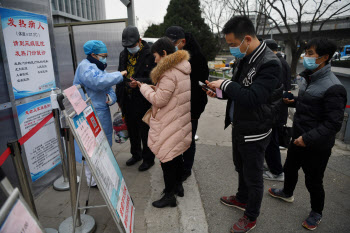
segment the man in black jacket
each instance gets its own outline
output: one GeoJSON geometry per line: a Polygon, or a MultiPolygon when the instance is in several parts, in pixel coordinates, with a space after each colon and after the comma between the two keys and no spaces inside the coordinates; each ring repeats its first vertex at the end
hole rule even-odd
{"type": "Polygon", "coordinates": [[[335,44],[327,39],[323,38],[316,38],[309,41],[306,46],[306,50],[303,64],[306,69],[297,79],[299,89],[299,93],[296,98],[290,93],[282,100],[290,107],[295,107],[296,111],[294,116],[292,141],[289,147],[286,161],[284,165],[285,180],[283,189],[270,188],[268,193],[272,196],[288,202],[294,202],[293,193],[298,180],[298,171],[301,167],[305,174],[305,184],[310,194],[311,202],[311,211],[309,215],[302,224],[307,229],[312,230],[316,229],[321,220],[324,206],[325,193],[323,187],[323,179],[325,170],[333,147],[335,143],[335,135],[341,129],[347,97],[346,90],[331,70],[331,66],[329,62],[337,48],[335,44]]]}
{"type": "Polygon", "coordinates": [[[191,33],[187,32],[185,33],[183,28],[178,26],[170,26],[166,31],[165,35],[172,40],[176,50],[186,50],[190,53],[191,75],[190,73],[191,85],[191,104],[192,142],[190,148],[183,154],[184,164],[184,169],[183,182],[191,175],[191,171],[194,161],[195,151],[196,153],[195,137],[198,125],[198,121],[202,112],[203,112],[207,103],[207,98],[206,94],[202,91],[199,85],[199,81],[203,82],[207,79],[209,75],[209,71],[206,59],[202,53],[199,45],[191,33]]]}
{"type": "Polygon", "coordinates": [[[141,120],[151,105],[141,94],[136,81],[133,81],[129,78],[132,78],[143,83],[153,84],[152,83],[149,77],[151,70],[155,67],[154,58],[150,50],[149,44],[141,39],[137,28],[133,26],[129,26],[124,29],[122,36],[122,45],[126,48],[120,53],[119,62],[119,66],[118,70],[127,70],[128,74],[122,83],[117,85],[116,88],[117,101],[121,108],[126,121],[130,139],[132,156],[126,163],[127,166],[131,166],[143,158],[143,162],[139,167],[139,171],[145,171],[154,165],[154,155],[147,145],[149,126],[141,120]],[[142,150],[141,147],[141,141],[142,143],[142,150]]]}
{"type": "MultiPolygon", "coordinates": [[[[268,171],[264,171],[263,176],[264,179],[276,181],[284,181],[284,175],[281,160],[281,156],[279,144],[279,134],[282,133],[283,126],[286,125],[288,116],[288,106],[284,105],[281,97],[277,117],[271,135],[271,140],[267,148],[266,147],[265,158],[266,162],[269,169],[268,171]]],[[[282,78],[283,90],[286,92],[290,90],[291,84],[291,73],[289,65],[283,57],[280,52],[277,52],[278,46],[275,40],[271,39],[268,39],[264,41],[269,48],[274,52],[279,59],[281,63],[282,67],[281,78],[282,78]]]]}
{"type": "Polygon", "coordinates": [[[238,191],[236,195],[221,197],[220,201],[225,205],[235,207],[245,211],[243,217],[231,227],[231,232],[247,232],[255,227],[257,217],[259,216],[263,193],[263,165],[266,148],[270,140],[270,135],[272,130],[274,110],[273,102],[279,98],[276,93],[281,91],[278,85],[280,81],[281,65],[279,60],[273,52],[268,48],[264,42],[261,43],[256,36],[254,25],[248,17],[242,16],[235,16],[228,21],[225,25],[223,31],[226,41],[229,45],[231,54],[237,58],[239,63],[234,70],[232,80],[219,80],[210,83],[206,82],[211,89],[216,90],[216,94],[211,91],[206,91],[209,96],[214,97],[221,92],[228,98],[226,111],[225,128],[231,124],[232,131],[233,160],[239,178],[238,191]]]}

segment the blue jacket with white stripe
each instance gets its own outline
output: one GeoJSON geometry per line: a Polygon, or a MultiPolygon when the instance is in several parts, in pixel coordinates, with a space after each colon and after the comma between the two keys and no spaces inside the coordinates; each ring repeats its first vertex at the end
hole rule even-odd
{"type": "Polygon", "coordinates": [[[275,100],[281,100],[283,86],[281,86],[281,64],[277,56],[266,46],[265,42],[262,42],[253,52],[240,60],[235,69],[231,80],[225,80],[220,87],[223,91],[228,100],[226,111],[225,128],[232,123],[233,127],[233,135],[242,138],[246,142],[261,140],[266,137],[271,133],[271,129],[274,123],[274,118],[278,113],[276,112],[278,108],[274,107],[275,100]],[[233,102],[233,120],[231,123],[230,115],[232,100],[233,102]],[[277,91],[281,95],[276,95],[277,91]]]}

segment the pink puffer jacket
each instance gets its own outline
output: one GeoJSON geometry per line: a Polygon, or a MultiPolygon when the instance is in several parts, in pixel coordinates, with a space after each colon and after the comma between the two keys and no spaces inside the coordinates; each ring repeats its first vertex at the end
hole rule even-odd
{"type": "Polygon", "coordinates": [[[140,90],[143,95],[152,105],[152,116],[150,120],[150,128],[148,136],[148,146],[158,159],[163,163],[170,161],[184,152],[189,148],[192,140],[192,133],[190,105],[191,93],[191,86],[190,79],[191,67],[189,61],[189,52],[181,50],[167,56],[163,58],[151,72],[151,76],[153,83],[158,83],[154,89],[150,86],[146,84],[142,84],[140,90]]]}

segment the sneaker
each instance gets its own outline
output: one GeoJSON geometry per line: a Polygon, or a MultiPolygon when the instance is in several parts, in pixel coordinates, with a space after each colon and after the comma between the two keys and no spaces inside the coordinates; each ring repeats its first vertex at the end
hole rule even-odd
{"type": "Polygon", "coordinates": [[[268,166],[264,163],[263,167],[263,171],[269,171],[269,170],[268,166]]]}
{"type": "Polygon", "coordinates": [[[277,175],[272,174],[270,171],[264,171],[263,174],[263,178],[267,180],[278,181],[283,182],[284,180],[284,173],[282,172],[281,174],[277,175]]]}
{"type": "Polygon", "coordinates": [[[243,203],[242,203],[237,200],[235,195],[231,195],[233,196],[224,196],[220,198],[220,202],[225,205],[232,207],[235,207],[241,210],[245,211],[247,204],[243,203]]]}
{"type": "Polygon", "coordinates": [[[271,196],[277,198],[279,198],[287,202],[292,202],[294,201],[294,197],[292,196],[287,196],[283,191],[283,189],[278,189],[270,188],[268,191],[271,196]]]}
{"type": "Polygon", "coordinates": [[[308,217],[302,224],[302,226],[309,230],[315,230],[321,221],[322,217],[322,215],[313,211],[311,211],[308,217]]]}
{"type": "Polygon", "coordinates": [[[255,228],[256,224],[256,220],[251,222],[245,214],[242,218],[240,218],[238,222],[237,222],[232,226],[230,231],[233,233],[244,233],[248,232],[253,229],[255,228]]]}
{"type": "Polygon", "coordinates": [[[199,136],[197,135],[196,134],[194,138],[196,142],[197,141],[199,140],[199,136]]]}

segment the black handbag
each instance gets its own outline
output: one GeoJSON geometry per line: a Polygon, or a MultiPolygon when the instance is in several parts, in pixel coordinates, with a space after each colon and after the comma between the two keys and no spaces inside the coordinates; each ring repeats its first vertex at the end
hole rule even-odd
{"type": "Polygon", "coordinates": [[[287,126],[284,126],[280,127],[278,132],[279,146],[281,146],[287,148],[288,148],[289,145],[291,140],[292,134],[292,128],[287,126]]]}

